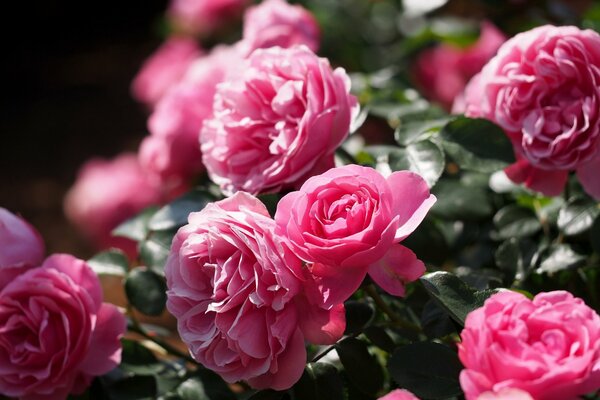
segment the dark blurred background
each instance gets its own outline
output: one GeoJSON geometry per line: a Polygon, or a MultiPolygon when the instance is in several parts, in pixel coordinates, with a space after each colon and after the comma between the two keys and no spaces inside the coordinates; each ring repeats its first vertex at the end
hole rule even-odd
{"type": "Polygon", "coordinates": [[[3,141],[0,147],[0,205],[23,216],[39,229],[45,240],[48,252],[69,252],[82,257],[89,255],[91,250],[63,217],[62,198],[74,180],[79,166],[92,156],[112,157],[124,149],[135,151],[145,132],[146,110],[129,96],[129,85],[142,62],[161,42],[161,19],[167,0],[114,0],[92,1],[70,0],[41,0],[29,2],[11,2],[19,10],[3,11],[3,24],[2,91],[0,113],[0,130],[3,141]]]}

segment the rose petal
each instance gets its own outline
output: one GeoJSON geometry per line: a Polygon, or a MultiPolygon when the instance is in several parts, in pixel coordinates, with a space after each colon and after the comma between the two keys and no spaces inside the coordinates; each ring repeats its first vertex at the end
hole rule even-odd
{"type": "Polygon", "coordinates": [[[400,296],[405,296],[405,284],[414,281],[424,274],[425,270],[424,264],[416,256],[411,250],[401,245],[394,245],[381,260],[371,265],[368,272],[370,277],[383,289],[391,295],[400,296]]]}

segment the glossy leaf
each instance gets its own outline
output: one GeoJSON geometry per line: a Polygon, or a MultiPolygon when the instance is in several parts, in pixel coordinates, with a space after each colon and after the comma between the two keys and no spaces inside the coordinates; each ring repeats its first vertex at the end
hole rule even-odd
{"type": "Polygon", "coordinates": [[[384,376],[381,367],[374,357],[369,352],[366,343],[356,338],[349,337],[336,344],[335,347],[344,369],[350,380],[363,392],[367,394],[375,394],[380,390],[383,385],[384,376]]]}
{"type": "Polygon", "coordinates": [[[147,236],[149,230],[148,225],[149,221],[157,210],[157,207],[149,207],[139,214],[132,218],[124,222],[118,226],[112,231],[112,235],[121,237],[125,237],[139,242],[147,236]]]}
{"type": "Polygon", "coordinates": [[[544,255],[540,264],[536,271],[538,273],[547,273],[552,274],[564,270],[573,269],[582,265],[585,261],[587,257],[575,252],[568,244],[561,244],[550,247],[544,255]]]}
{"type": "Polygon", "coordinates": [[[344,400],[344,387],[342,379],[336,367],[328,363],[321,362],[307,364],[300,380],[293,388],[295,400],[344,400]]]}
{"type": "Polygon", "coordinates": [[[148,228],[153,231],[170,230],[185,225],[188,219],[188,215],[192,212],[202,210],[205,206],[211,202],[216,201],[216,198],[209,192],[202,190],[195,190],[180,197],[163,207],[154,214],[149,221],[148,228]]]}
{"type": "Polygon", "coordinates": [[[129,302],[137,309],[144,314],[152,316],[158,316],[163,312],[166,302],[166,284],[164,278],[152,271],[144,267],[138,267],[130,272],[127,277],[125,283],[125,291],[129,302]]]}
{"type": "Polygon", "coordinates": [[[490,173],[503,169],[515,161],[512,144],[502,129],[490,121],[483,119],[472,119],[464,117],[459,117],[445,125],[441,132],[442,144],[446,151],[461,168],[468,170],[490,173]]]}
{"type": "Polygon", "coordinates": [[[600,213],[600,209],[597,203],[589,199],[581,197],[576,197],[570,199],[567,203],[562,206],[559,213],[557,223],[560,230],[567,236],[577,235],[585,232],[591,228],[595,219],[600,213]]]}
{"type": "Polygon", "coordinates": [[[129,268],[129,261],[126,255],[120,250],[116,249],[112,249],[97,254],[87,261],[88,264],[94,271],[98,275],[102,275],[125,276],[129,268]]]}
{"type": "Polygon", "coordinates": [[[496,234],[497,238],[502,239],[517,238],[530,236],[541,230],[541,224],[534,212],[529,209],[513,204],[511,204],[499,210],[494,216],[493,221],[496,228],[496,234]]]}
{"type": "Polygon", "coordinates": [[[479,220],[488,217],[494,212],[488,195],[485,190],[477,187],[467,187],[461,181],[442,180],[434,187],[432,191],[437,197],[437,201],[432,208],[431,212],[445,219],[452,220],[479,220]]]}
{"type": "Polygon", "coordinates": [[[427,140],[409,144],[406,148],[399,148],[388,154],[388,162],[392,171],[409,170],[423,176],[429,187],[433,187],[443,173],[445,165],[445,160],[444,153],[438,145],[431,141],[427,140]]]}
{"type": "Polygon", "coordinates": [[[399,386],[408,390],[420,397],[433,400],[440,399],[447,399],[462,393],[459,381],[459,374],[463,367],[458,358],[457,353],[442,344],[431,342],[418,342],[401,347],[395,351],[388,363],[388,369],[391,376],[399,386]]]}

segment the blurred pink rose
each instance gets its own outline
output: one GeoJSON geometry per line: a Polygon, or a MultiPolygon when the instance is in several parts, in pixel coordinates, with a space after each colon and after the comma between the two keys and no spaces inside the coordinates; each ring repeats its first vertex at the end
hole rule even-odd
{"type": "Polygon", "coordinates": [[[40,267],[32,269],[21,275],[0,291],[0,394],[25,400],[63,400],[70,394],[81,394],[89,385],[94,377],[107,373],[121,362],[121,345],[120,340],[126,329],[126,320],[115,306],[102,302],[102,289],[97,277],[85,262],[68,255],[52,255],[40,267]]]}
{"type": "Polygon", "coordinates": [[[43,240],[39,232],[26,221],[20,217],[13,214],[0,206],[0,291],[18,275],[30,268],[41,264],[44,258],[45,248],[43,240]]]}
{"type": "Polygon", "coordinates": [[[119,156],[113,160],[93,159],[85,163],[80,170],[76,182],[67,194],[64,204],[65,213],[69,220],[99,248],[117,247],[122,249],[132,258],[136,253],[136,244],[131,240],[124,238],[111,236],[111,231],[121,223],[133,216],[146,207],[160,203],[161,197],[158,187],[152,184],[138,163],[136,155],[127,153],[119,156]]]}
{"type": "Polygon", "coordinates": [[[461,372],[460,381],[467,400],[477,399],[486,392],[500,393],[507,388],[524,391],[536,400],[570,400],[587,393],[600,389],[600,317],[581,300],[564,291],[558,291],[538,294],[532,301],[520,293],[505,291],[491,296],[482,307],[470,313],[466,320],[465,327],[461,334],[462,342],[459,346],[459,357],[466,369],[461,372]]]}
{"type": "Polygon", "coordinates": [[[208,34],[222,26],[232,19],[239,16],[250,0],[170,0],[170,4],[166,14],[176,26],[186,32],[194,34],[208,34]]]}
{"type": "Polygon", "coordinates": [[[253,194],[274,192],[301,184],[307,177],[320,173],[333,166],[335,150],[348,135],[351,120],[358,107],[356,98],[349,93],[350,81],[344,70],[340,68],[333,70],[326,59],[320,58],[303,46],[286,49],[277,47],[256,50],[239,69],[239,73],[218,86],[213,109],[214,117],[205,121],[201,134],[203,160],[211,179],[218,184],[226,195],[242,190],[253,194]]]}
{"type": "Polygon", "coordinates": [[[600,180],[596,172],[600,170],[600,34],[590,30],[583,31],[575,27],[556,27],[548,25],[517,35],[502,46],[498,53],[470,83],[465,92],[464,104],[466,116],[487,118],[500,125],[512,140],[518,161],[504,171],[510,179],[536,191],[552,196],[560,194],[565,186],[569,172],[575,170],[586,192],[600,200],[600,180]]]}
{"type": "Polygon", "coordinates": [[[506,41],[505,35],[489,22],[482,22],[481,27],[481,34],[479,40],[474,44],[464,49],[447,44],[442,44],[436,47],[423,51],[418,57],[415,67],[415,77],[425,96],[439,103],[449,110],[455,100],[461,93],[470,79],[495,55],[500,45],[506,41]]]}
{"type": "Polygon", "coordinates": [[[298,191],[290,193],[283,197],[278,204],[275,217],[277,234],[287,238],[293,251],[303,260],[313,264],[308,267],[316,278],[317,290],[323,294],[324,305],[345,301],[360,285],[367,274],[386,291],[394,295],[403,296],[405,291],[404,284],[416,280],[425,272],[425,266],[410,249],[398,244],[416,229],[437,199],[430,193],[426,182],[418,175],[407,171],[395,172],[386,179],[374,169],[355,165],[349,165],[331,169],[323,174],[308,179],[298,191]]]}
{"type": "Polygon", "coordinates": [[[212,115],[213,99],[217,84],[223,81],[228,70],[240,63],[242,57],[238,48],[234,46],[218,46],[207,56],[199,59],[190,66],[182,80],[175,86],[159,101],[148,122],[148,127],[151,134],[142,141],[139,153],[140,164],[161,186],[167,192],[178,192],[180,188],[189,186],[189,181],[204,171],[199,141],[200,130],[204,120],[212,115]]]}
{"type": "Polygon", "coordinates": [[[146,60],[132,83],[131,91],[134,97],[139,101],[153,107],[167,91],[171,87],[175,85],[183,76],[191,63],[203,53],[194,39],[182,37],[171,37],[164,42],[155,52],[151,57],[146,60]]]}
{"type": "Polygon", "coordinates": [[[477,397],[477,400],[534,400],[528,393],[518,389],[508,388],[504,388],[497,392],[487,392],[483,393],[477,397]]]}
{"type": "Polygon", "coordinates": [[[274,234],[274,222],[261,202],[247,193],[239,192],[232,197],[206,206],[202,211],[189,214],[189,224],[181,228],[175,236],[165,270],[168,288],[168,309],[177,319],[180,336],[189,347],[194,358],[204,366],[218,373],[228,382],[244,380],[256,388],[288,389],[299,379],[306,363],[305,336],[319,336],[324,329],[333,343],[342,336],[345,326],[343,304],[326,310],[310,306],[303,293],[303,271],[301,262],[274,234]]]}
{"type": "Polygon", "coordinates": [[[304,44],[314,52],[318,50],[320,42],[320,29],[316,20],[311,13],[300,5],[290,5],[284,0],[267,0],[257,5],[249,8],[245,13],[244,20],[243,42],[249,54],[256,49],[278,46],[286,48],[304,44]]]}
{"type": "Polygon", "coordinates": [[[384,396],[379,398],[378,400],[419,400],[417,397],[407,390],[397,389],[393,391],[384,396]]]}

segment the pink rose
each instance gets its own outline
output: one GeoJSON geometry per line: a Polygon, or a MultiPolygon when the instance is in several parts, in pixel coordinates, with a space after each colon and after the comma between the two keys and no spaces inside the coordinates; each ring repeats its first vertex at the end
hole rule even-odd
{"type": "Polygon", "coordinates": [[[125,238],[111,236],[111,231],[121,223],[133,216],[146,207],[157,204],[161,201],[161,195],[158,187],[151,183],[148,177],[140,167],[136,155],[127,153],[119,156],[113,160],[93,159],[84,164],[78,174],[77,181],[67,194],[64,204],[66,217],[99,248],[117,247],[122,249],[132,256],[136,253],[136,243],[125,238]]]}
{"type": "Polygon", "coordinates": [[[249,8],[245,13],[244,20],[243,42],[247,47],[248,53],[260,48],[267,48],[277,46],[287,48],[296,45],[305,45],[314,52],[318,51],[320,40],[320,29],[318,23],[311,13],[300,5],[290,5],[284,0],[267,0],[257,5],[249,8]]]}
{"type": "Polygon", "coordinates": [[[406,390],[398,389],[397,389],[393,391],[384,396],[379,398],[378,400],[419,400],[415,395],[410,392],[406,390]]]}
{"type": "Polygon", "coordinates": [[[509,178],[517,183],[524,183],[527,187],[551,196],[560,194],[565,185],[570,171],[575,170],[584,189],[593,197],[600,200],[600,180],[597,175],[600,164],[600,34],[590,30],[583,31],[575,27],[556,27],[548,25],[517,35],[502,46],[497,54],[471,82],[466,89],[464,103],[466,116],[487,118],[499,124],[505,131],[512,141],[518,161],[505,170],[509,178]]]}
{"type": "Polygon", "coordinates": [[[39,232],[26,221],[5,209],[0,206],[0,291],[18,275],[30,268],[38,265],[43,261],[45,250],[44,242],[39,232]]]}
{"type": "Polygon", "coordinates": [[[179,188],[189,186],[190,180],[204,171],[199,142],[200,130],[204,120],[212,115],[213,99],[217,84],[224,80],[226,72],[241,61],[241,55],[238,47],[219,46],[207,56],[199,59],[191,65],[182,80],[175,86],[159,101],[148,122],[148,127],[151,135],[145,138],[140,147],[139,159],[142,166],[167,192],[177,192],[179,188]]]}
{"type": "Polygon", "coordinates": [[[102,302],[102,289],[97,277],[85,262],[68,255],[52,255],[40,266],[24,273],[0,291],[0,393],[10,397],[17,397],[23,400],[63,400],[70,394],[81,394],[89,385],[94,377],[107,373],[120,363],[121,355],[120,339],[126,330],[126,320],[115,306],[102,302]]]}
{"type": "Polygon", "coordinates": [[[467,317],[464,329],[461,334],[462,342],[459,346],[459,357],[466,369],[461,372],[460,381],[467,400],[477,399],[486,392],[500,393],[508,388],[521,390],[538,400],[573,400],[584,394],[600,389],[600,317],[580,300],[564,290],[538,294],[532,301],[520,293],[505,291],[491,296],[482,307],[470,313],[467,317]]]}
{"type": "Polygon", "coordinates": [[[299,185],[308,177],[321,172],[333,166],[334,152],[348,135],[352,115],[357,111],[357,102],[355,97],[349,94],[350,80],[343,69],[332,70],[327,60],[319,57],[303,46],[286,49],[277,47],[257,50],[243,64],[236,75],[218,86],[213,109],[214,117],[206,121],[201,132],[201,145],[204,163],[212,180],[228,195],[240,190],[254,194],[277,191],[299,185]]]}
{"type": "Polygon", "coordinates": [[[477,397],[477,400],[534,400],[528,393],[518,389],[508,388],[503,388],[498,392],[486,392],[477,397]]]}
{"type": "Polygon", "coordinates": [[[415,280],[424,273],[425,267],[413,252],[399,243],[415,230],[437,199],[430,193],[426,182],[418,175],[407,171],[395,172],[386,179],[374,169],[355,165],[348,165],[343,167],[333,168],[321,175],[308,179],[298,191],[287,194],[279,202],[275,217],[277,234],[287,238],[292,249],[300,258],[309,263],[315,263],[308,267],[315,277],[317,288],[323,295],[324,304],[334,304],[345,300],[358,288],[367,274],[386,291],[397,296],[404,296],[404,284],[415,280]]]}
{"type": "Polygon", "coordinates": [[[240,15],[250,0],[171,0],[167,13],[168,17],[181,29],[187,32],[192,33],[207,34],[220,27],[230,20],[240,15]]]}
{"type": "Polygon", "coordinates": [[[230,198],[210,204],[201,211],[189,215],[189,224],[181,228],[175,236],[165,270],[168,288],[168,309],[177,319],[180,336],[188,346],[193,357],[204,366],[218,373],[228,382],[246,380],[254,388],[288,389],[301,377],[306,361],[304,339],[330,335],[330,343],[340,338],[345,328],[344,305],[338,305],[327,310],[312,306],[303,293],[304,281],[302,263],[274,234],[274,222],[261,202],[246,193],[239,192],[230,198]]]}
{"type": "Polygon", "coordinates": [[[192,61],[199,57],[202,53],[196,41],[193,39],[182,37],[171,37],[164,42],[158,50],[149,58],[145,62],[132,83],[131,91],[135,99],[152,107],[166,93],[168,89],[174,85],[182,78],[192,61]]]}
{"type": "Polygon", "coordinates": [[[415,67],[415,78],[427,97],[443,105],[446,109],[450,109],[454,101],[461,93],[470,79],[481,70],[484,65],[494,56],[500,45],[506,41],[505,35],[489,22],[482,22],[481,27],[481,34],[479,40],[474,44],[464,49],[447,44],[443,44],[424,51],[419,55],[415,67]]]}

